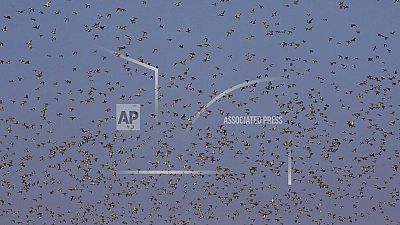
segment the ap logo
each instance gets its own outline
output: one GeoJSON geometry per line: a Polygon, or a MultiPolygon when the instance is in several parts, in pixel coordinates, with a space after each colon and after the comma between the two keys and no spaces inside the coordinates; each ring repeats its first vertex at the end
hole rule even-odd
{"type": "Polygon", "coordinates": [[[140,104],[116,104],[116,130],[140,130],[140,104]]]}

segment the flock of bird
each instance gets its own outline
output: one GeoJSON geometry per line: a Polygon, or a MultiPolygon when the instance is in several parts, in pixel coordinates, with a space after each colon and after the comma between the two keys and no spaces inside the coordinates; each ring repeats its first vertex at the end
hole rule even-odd
{"type": "Polygon", "coordinates": [[[0,16],[0,224],[326,224],[400,224],[399,208],[400,122],[398,59],[399,55],[399,1],[336,1],[321,3],[302,1],[164,1],[143,0],[122,2],[68,1],[24,2],[5,1],[1,3],[0,16]],[[115,104],[141,104],[141,131],[116,131],[115,104]],[[233,115],[278,115],[283,117],[283,124],[253,125],[223,124],[224,118],[233,115]],[[243,82],[266,78],[277,78],[272,81],[245,86],[228,94],[206,109],[204,105],[223,91],[243,82]],[[124,59],[121,55],[158,68],[159,112],[154,112],[154,84],[156,77],[152,71],[124,59]],[[131,174],[119,174],[121,170],[180,171],[214,171],[209,174],[131,174]],[[203,112],[195,124],[193,119],[199,111],[203,112]],[[287,169],[290,158],[292,170],[287,169]],[[111,49],[114,54],[102,49],[111,49]]]}

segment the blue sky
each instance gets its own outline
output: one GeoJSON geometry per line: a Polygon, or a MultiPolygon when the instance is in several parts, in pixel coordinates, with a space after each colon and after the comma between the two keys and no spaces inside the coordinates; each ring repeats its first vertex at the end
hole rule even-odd
{"type": "Polygon", "coordinates": [[[1,205],[0,224],[74,223],[145,224],[297,224],[398,224],[399,149],[398,58],[399,4],[392,1],[323,1],[230,1],[56,1],[49,2],[1,1],[0,63],[0,93],[1,205]],[[115,131],[115,104],[141,104],[141,131],[115,131]],[[281,115],[285,123],[274,126],[246,125],[223,125],[226,115],[281,115]],[[234,85],[260,78],[279,78],[279,80],[237,90],[215,103],[192,126],[189,119],[214,97],[234,85]],[[182,175],[178,176],[120,175],[117,170],[223,170],[224,174],[200,176],[182,175]],[[117,57],[102,49],[115,51],[158,68],[160,92],[158,123],[154,118],[154,75],[152,71],[117,57]],[[287,140],[292,154],[292,186],[287,184],[287,140]]]}

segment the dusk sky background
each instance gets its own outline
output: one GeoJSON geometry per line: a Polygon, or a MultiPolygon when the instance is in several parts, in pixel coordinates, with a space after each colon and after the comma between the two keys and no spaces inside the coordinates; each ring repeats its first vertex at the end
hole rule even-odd
{"type": "Polygon", "coordinates": [[[0,95],[0,224],[299,224],[399,224],[399,80],[398,76],[399,52],[400,4],[393,1],[190,1],[146,1],[4,1],[0,3],[0,95]],[[141,104],[141,131],[116,131],[115,104],[141,104]],[[191,127],[190,120],[202,106],[224,90],[246,81],[265,77],[280,79],[237,90],[212,105],[191,127]],[[284,124],[275,125],[223,125],[225,114],[233,115],[282,116],[284,124]],[[103,49],[114,51],[157,67],[160,75],[159,124],[154,117],[154,72],[115,56],[103,49]],[[225,172],[217,175],[120,175],[117,170],[194,170],[221,171],[225,172]],[[292,153],[292,185],[288,185],[288,148],[292,153]]]}

